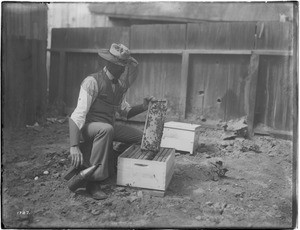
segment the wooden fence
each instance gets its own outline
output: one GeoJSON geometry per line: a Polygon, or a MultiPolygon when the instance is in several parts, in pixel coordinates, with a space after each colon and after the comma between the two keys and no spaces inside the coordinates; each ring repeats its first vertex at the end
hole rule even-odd
{"type": "Polygon", "coordinates": [[[4,127],[21,126],[26,124],[33,125],[37,120],[37,118],[42,116],[46,110],[47,90],[46,56],[47,50],[47,5],[39,3],[9,3],[3,3],[3,31],[2,42],[3,48],[2,59],[3,57],[2,80],[4,93],[2,94],[3,98],[4,127]]]}
{"type": "Polygon", "coordinates": [[[293,33],[292,23],[262,22],[258,23],[232,22],[205,22],[201,23],[157,25],[135,25],[130,27],[53,29],[52,34],[50,79],[50,101],[62,100],[68,108],[75,108],[81,81],[89,74],[95,72],[103,67],[101,59],[97,55],[98,48],[109,48],[112,42],[120,42],[130,47],[132,54],[140,63],[139,76],[128,92],[127,100],[132,104],[141,103],[144,96],[153,95],[158,98],[166,98],[169,103],[168,119],[201,123],[201,118],[205,117],[208,122],[221,120],[226,121],[247,115],[250,128],[259,123],[267,125],[277,130],[291,131],[293,126],[292,122],[293,68],[293,49],[292,45],[293,33]]]}

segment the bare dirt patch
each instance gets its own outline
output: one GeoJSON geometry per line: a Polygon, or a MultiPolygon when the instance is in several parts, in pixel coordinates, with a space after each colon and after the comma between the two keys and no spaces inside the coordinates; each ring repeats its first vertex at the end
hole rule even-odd
{"type": "Polygon", "coordinates": [[[78,194],[71,193],[68,189],[62,175],[70,166],[68,143],[68,123],[48,122],[36,129],[30,128],[15,130],[4,130],[2,156],[2,174],[3,178],[2,193],[2,210],[3,224],[8,228],[25,227],[79,227],[83,228],[94,227],[239,227],[274,227],[287,228],[292,226],[292,142],[273,138],[266,136],[255,136],[253,140],[239,139],[224,141],[222,137],[222,131],[202,128],[197,153],[193,155],[185,154],[176,154],[175,172],[164,198],[152,196],[143,189],[115,186],[116,177],[115,175],[101,185],[109,196],[108,200],[96,201],[92,199],[83,191],[78,194]],[[217,177],[213,175],[210,162],[214,162],[219,160],[223,161],[228,171],[224,177],[217,177]]]}

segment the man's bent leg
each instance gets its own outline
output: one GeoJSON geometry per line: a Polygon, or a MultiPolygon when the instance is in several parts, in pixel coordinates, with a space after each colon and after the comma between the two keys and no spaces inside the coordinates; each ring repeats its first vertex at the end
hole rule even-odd
{"type": "Polygon", "coordinates": [[[140,130],[136,128],[132,127],[128,125],[119,124],[115,124],[114,140],[120,142],[130,144],[140,144],[142,140],[143,132],[140,130]]]}
{"type": "Polygon", "coordinates": [[[109,176],[108,173],[108,157],[112,150],[112,143],[114,136],[114,127],[109,124],[101,122],[93,122],[83,126],[82,133],[85,140],[93,140],[93,146],[91,151],[90,160],[91,165],[101,164],[94,173],[91,178],[93,180],[100,181],[105,179],[109,176]]]}

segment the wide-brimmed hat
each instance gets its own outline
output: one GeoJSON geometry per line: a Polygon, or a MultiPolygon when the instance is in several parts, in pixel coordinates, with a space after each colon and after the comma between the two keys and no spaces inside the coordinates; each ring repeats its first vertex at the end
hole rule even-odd
{"type": "Polygon", "coordinates": [[[128,62],[132,61],[137,63],[137,62],[132,56],[131,58],[130,50],[125,46],[126,45],[113,43],[110,48],[111,49],[103,49],[99,50],[98,55],[104,59],[115,64],[122,65],[120,66],[125,66],[128,62]]]}

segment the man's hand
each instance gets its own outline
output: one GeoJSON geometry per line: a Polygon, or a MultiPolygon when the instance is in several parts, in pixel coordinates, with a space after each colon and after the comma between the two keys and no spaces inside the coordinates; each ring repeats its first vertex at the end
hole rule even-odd
{"type": "Polygon", "coordinates": [[[144,109],[147,110],[148,108],[148,106],[151,101],[155,101],[156,100],[155,97],[151,96],[149,97],[144,98],[143,105],[144,109]]]}
{"type": "Polygon", "coordinates": [[[82,165],[83,165],[83,157],[82,153],[79,148],[78,146],[73,146],[75,147],[71,147],[70,149],[71,163],[73,167],[77,168],[82,165]]]}

